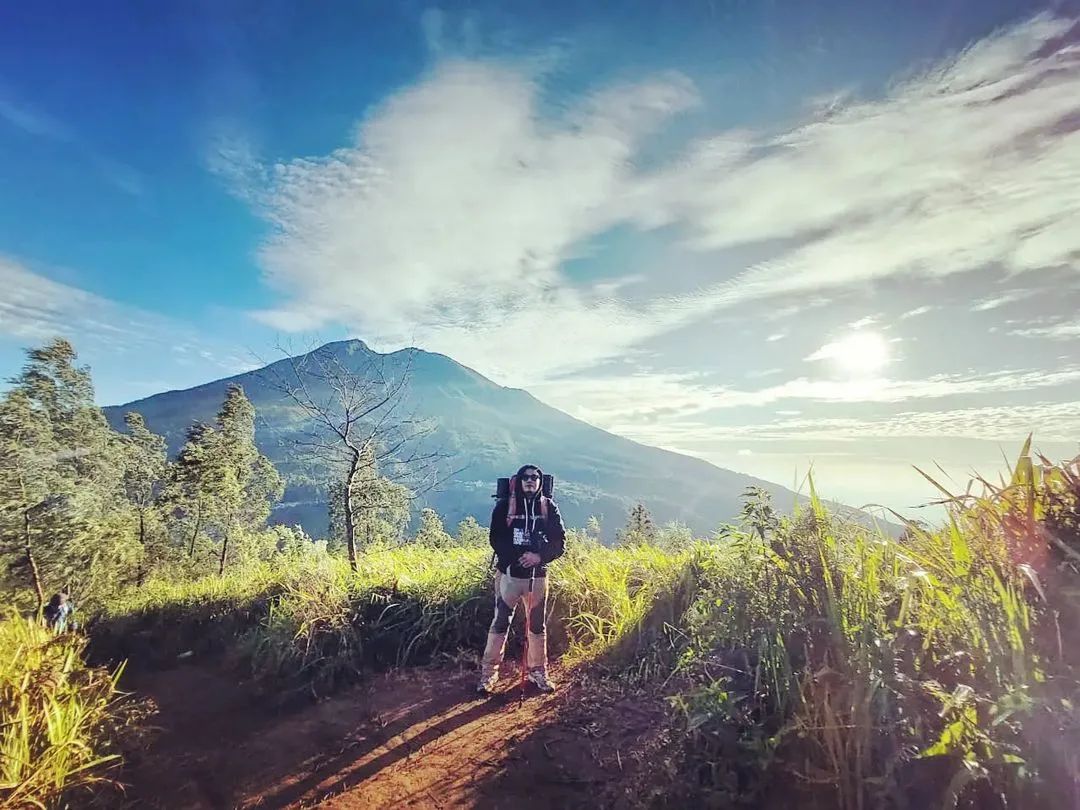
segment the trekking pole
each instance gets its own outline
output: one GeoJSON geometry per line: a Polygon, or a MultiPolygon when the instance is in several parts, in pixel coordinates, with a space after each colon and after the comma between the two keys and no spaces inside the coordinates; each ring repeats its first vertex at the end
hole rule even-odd
{"type": "Polygon", "coordinates": [[[526,608],[524,618],[524,632],[523,639],[524,641],[523,648],[521,674],[521,688],[519,700],[519,707],[523,702],[525,693],[529,639],[529,627],[533,589],[535,578],[535,565],[531,570],[529,584],[529,589],[526,601],[526,608]]]}
{"type": "Polygon", "coordinates": [[[527,657],[528,653],[528,633],[529,603],[531,600],[531,590],[529,596],[526,601],[526,608],[524,616],[523,650],[521,664],[521,674],[519,698],[519,709],[523,704],[526,686],[527,657]]]}

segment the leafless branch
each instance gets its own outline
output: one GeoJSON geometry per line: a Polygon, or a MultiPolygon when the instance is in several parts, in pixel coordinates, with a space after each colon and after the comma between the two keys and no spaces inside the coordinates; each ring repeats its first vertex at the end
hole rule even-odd
{"type": "Polygon", "coordinates": [[[350,561],[355,565],[355,511],[371,508],[370,493],[358,490],[377,478],[402,487],[412,502],[432,490],[459,471],[442,472],[449,454],[429,446],[436,426],[429,421],[418,418],[416,411],[404,412],[415,354],[408,353],[401,364],[389,369],[390,355],[364,355],[364,368],[355,368],[326,347],[295,356],[279,345],[285,361],[267,366],[266,383],[303,416],[306,425],[292,434],[292,444],[298,455],[315,467],[342,494],[350,561]]]}

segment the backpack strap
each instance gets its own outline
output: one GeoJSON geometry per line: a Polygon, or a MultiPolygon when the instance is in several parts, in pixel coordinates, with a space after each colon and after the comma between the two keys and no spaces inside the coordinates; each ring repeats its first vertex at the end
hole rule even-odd
{"type": "MultiPolygon", "coordinates": [[[[506,521],[508,526],[512,525],[515,518],[518,517],[518,500],[516,496],[516,476],[510,478],[510,494],[506,521]]],[[[551,499],[541,494],[539,498],[540,512],[546,524],[548,518],[551,499]]]]}
{"type": "Polygon", "coordinates": [[[517,516],[517,499],[516,490],[517,476],[512,476],[509,480],[509,489],[508,508],[506,521],[508,528],[517,516]]]}

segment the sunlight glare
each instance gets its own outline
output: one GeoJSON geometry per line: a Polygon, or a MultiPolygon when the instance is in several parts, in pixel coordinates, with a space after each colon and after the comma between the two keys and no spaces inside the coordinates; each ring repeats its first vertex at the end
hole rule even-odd
{"type": "Polygon", "coordinates": [[[813,359],[829,360],[841,371],[849,375],[861,377],[874,375],[881,371],[890,361],[888,343],[878,332],[858,331],[825,345],[814,355],[813,359]]]}

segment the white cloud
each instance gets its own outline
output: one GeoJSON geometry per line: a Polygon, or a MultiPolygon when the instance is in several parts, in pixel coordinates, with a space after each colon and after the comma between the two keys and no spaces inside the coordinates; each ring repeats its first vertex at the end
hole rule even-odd
{"type": "Polygon", "coordinates": [[[1060,323],[1047,326],[1040,326],[1011,330],[1009,334],[1023,337],[1036,338],[1046,338],[1058,340],[1069,340],[1080,336],[1080,321],[1071,323],[1060,323]]]}
{"type": "MultiPolygon", "coordinates": [[[[804,359],[809,362],[827,361],[833,366],[849,374],[865,376],[876,374],[890,362],[888,344],[879,333],[867,331],[855,331],[827,343],[804,359]]],[[[859,328],[871,319],[865,319],[852,325],[859,328]]]]}
{"type": "Polygon", "coordinates": [[[972,311],[980,312],[994,310],[1025,299],[1031,297],[1035,291],[1031,290],[1014,290],[999,295],[979,300],[972,307],[972,311]]]}
{"type": "Polygon", "coordinates": [[[895,380],[880,378],[841,380],[819,380],[800,378],[761,390],[744,392],[728,391],[719,401],[719,407],[732,407],[742,405],[763,405],[790,399],[825,402],[868,402],[893,403],[911,400],[936,399],[952,396],[976,394],[1026,391],[1064,385],[1080,381],[1080,366],[1072,366],[1052,371],[1038,370],[1000,371],[979,375],[939,374],[920,380],[895,380]]]}
{"type": "Polygon", "coordinates": [[[410,342],[445,352],[508,383],[520,384],[620,354],[633,344],[692,319],[702,311],[695,297],[661,300],[643,307],[630,307],[615,298],[619,285],[572,285],[561,275],[560,264],[575,255],[576,245],[625,218],[618,203],[634,179],[633,161],[640,142],[672,116],[698,102],[690,81],[674,73],[595,92],[567,109],[545,109],[537,77],[514,64],[447,61],[421,82],[389,98],[359,123],[353,144],[324,158],[300,159],[262,170],[242,141],[216,140],[212,165],[274,225],[274,233],[259,252],[268,282],[288,297],[284,306],[257,314],[264,322],[286,330],[309,330],[329,321],[344,322],[375,346],[388,349],[410,342]],[[560,337],[526,364],[506,350],[526,333],[560,337]]]}
{"type": "MultiPolygon", "coordinates": [[[[1007,370],[981,375],[940,374],[921,380],[895,380],[880,378],[840,380],[800,378],[757,390],[742,390],[708,382],[702,374],[646,373],[605,377],[583,377],[553,380],[529,387],[539,398],[597,426],[636,437],[657,429],[657,422],[672,425],[675,430],[689,417],[711,412],[718,419],[721,411],[734,408],[753,408],[789,402],[848,404],[867,403],[898,403],[940,399],[966,395],[1029,391],[1068,385],[1080,381],[1080,366],[1067,366],[1057,370],[1007,370]]],[[[780,410],[779,415],[798,415],[800,410],[780,410]]]]}
{"type": "Polygon", "coordinates": [[[641,221],[647,225],[689,223],[692,243],[701,250],[793,239],[796,246],[714,288],[717,305],[729,306],[752,298],[853,285],[900,274],[935,277],[999,266],[1013,273],[1074,265],[1080,253],[1080,45],[1063,37],[1072,21],[1042,16],[973,46],[950,63],[891,90],[879,101],[856,103],[778,135],[729,133],[705,142],[675,170],[660,171],[641,192],[641,221]]]}
{"type": "Polygon", "coordinates": [[[624,419],[651,422],[662,417],[683,417],[716,407],[717,398],[726,391],[722,387],[705,383],[699,374],[649,373],[644,373],[597,378],[565,378],[553,380],[529,387],[535,395],[575,416],[602,427],[624,419]]]}
{"type": "Polygon", "coordinates": [[[107,300],[81,289],[52,280],[32,272],[13,260],[0,256],[0,286],[5,292],[0,301],[0,334],[28,341],[42,341],[58,334],[68,334],[73,329],[91,333],[105,341],[116,341],[130,335],[139,325],[128,312],[115,318],[121,308],[107,300]]]}
{"type": "Polygon", "coordinates": [[[752,379],[758,379],[780,375],[784,373],[784,369],[777,367],[768,367],[770,368],[756,369],[746,372],[745,377],[752,379]]]}
{"type": "Polygon", "coordinates": [[[619,432],[643,442],[700,454],[702,446],[719,442],[775,442],[781,446],[791,442],[821,442],[826,444],[872,440],[937,439],[966,439],[1013,443],[1033,432],[1036,446],[1040,443],[1066,443],[1075,445],[1080,431],[1080,401],[1067,402],[1037,402],[1020,406],[997,406],[964,408],[939,411],[907,411],[876,419],[818,417],[780,420],[759,424],[722,425],[699,420],[676,420],[654,423],[628,423],[619,425],[619,432]]]}
{"type": "MultiPolygon", "coordinates": [[[[650,173],[635,167],[645,139],[700,99],[688,79],[672,73],[604,89],[558,108],[548,101],[537,69],[507,62],[451,60],[365,114],[350,145],[324,157],[303,158],[262,169],[241,142],[218,144],[216,168],[272,223],[275,232],[259,252],[267,281],[285,297],[281,306],[257,315],[278,328],[307,330],[337,320],[385,349],[411,341],[455,355],[504,381],[522,385],[567,368],[585,367],[722,307],[769,295],[832,289],[897,274],[940,276],[994,266],[1017,272],[1064,265],[1080,257],[1080,48],[1061,37],[1071,23],[1044,15],[977,44],[949,63],[893,88],[877,101],[841,99],[807,122],[776,134],[726,131],[703,140],[650,173]],[[619,287],[570,284],[561,267],[585,241],[627,221],[644,228],[675,224],[702,252],[751,243],[779,245],[774,257],[705,290],[636,308],[619,299],[619,287]],[[564,328],[579,344],[531,370],[507,375],[504,348],[521,327],[543,329],[564,328]]],[[[445,21],[440,11],[425,14],[427,40],[437,44],[445,21]]]]}
{"type": "Polygon", "coordinates": [[[424,40],[429,51],[434,54],[440,54],[444,49],[444,14],[440,8],[431,7],[424,10],[421,15],[420,22],[424,40]]]}
{"type": "Polygon", "coordinates": [[[239,357],[235,350],[205,341],[186,326],[163,316],[125,305],[77,287],[50,279],[32,271],[13,259],[0,256],[0,287],[5,293],[0,299],[0,337],[25,345],[38,344],[59,336],[68,338],[81,350],[89,346],[114,355],[134,351],[142,353],[169,351],[179,358],[188,353],[197,353],[206,364],[218,370],[235,372],[252,367],[250,360],[239,357]]]}
{"type": "Polygon", "coordinates": [[[900,320],[905,320],[921,316],[927,314],[937,308],[936,307],[924,305],[905,312],[900,315],[900,320]]]}
{"type": "Polygon", "coordinates": [[[400,331],[401,325],[480,301],[484,308],[511,312],[542,303],[559,278],[558,268],[578,241],[610,226],[616,220],[608,202],[619,196],[638,140],[695,99],[684,79],[659,80],[593,95],[558,121],[542,117],[535,80],[504,66],[458,62],[443,65],[424,82],[393,97],[360,124],[355,145],[318,160],[302,159],[274,167],[274,181],[264,207],[278,231],[260,253],[270,283],[298,298],[301,310],[356,318],[375,332],[400,331]]]}

